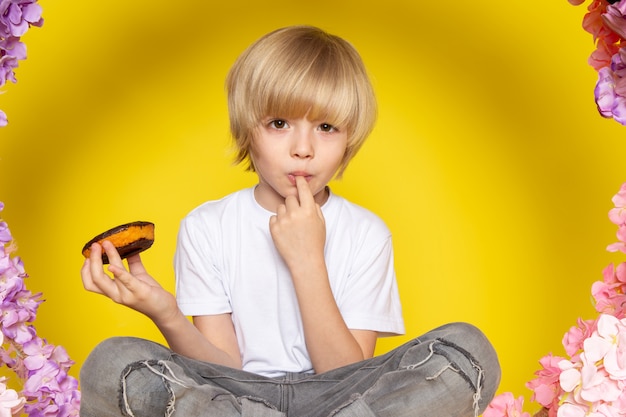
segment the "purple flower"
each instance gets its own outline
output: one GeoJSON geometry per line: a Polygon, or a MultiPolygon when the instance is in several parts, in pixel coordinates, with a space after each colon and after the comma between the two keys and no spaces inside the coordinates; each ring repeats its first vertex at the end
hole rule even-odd
{"type": "Polygon", "coordinates": [[[32,320],[32,316],[28,312],[15,308],[15,306],[9,306],[7,309],[3,308],[4,312],[1,321],[2,332],[7,338],[11,339],[17,344],[21,345],[33,339],[35,332],[33,327],[26,324],[28,321],[32,320]]]}
{"type": "Polygon", "coordinates": [[[60,384],[61,392],[55,393],[54,398],[55,404],[57,404],[59,408],[59,417],[71,417],[75,416],[78,417],[79,413],[81,394],[78,388],[78,382],[74,377],[67,376],[60,384]]]}
{"type": "Polygon", "coordinates": [[[4,85],[8,81],[15,83],[17,82],[14,71],[19,65],[19,61],[26,59],[27,55],[26,45],[20,41],[20,38],[13,37],[5,38],[0,37],[0,86],[4,85]]]}
{"type": "Polygon", "coordinates": [[[27,58],[27,51],[26,46],[19,38],[13,37],[4,39],[0,37],[0,51],[2,51],[2,56],[6,55],[11,56],[19,60],[23,60],[27,58]]]}
{"type": "Polygon", "coordinates": [[[619,2],[608,6],[605,13],[601,16],[603,21],[609,28],[623,39],[626,39],[626,21],[625,17],[626,11],[626,2],[621,1],[619,2]]]}
{"type": "Polygon", "coordinates": [[[0,0],[0,35],[6,38],[11,36],[20,37],[26,33],[30,26],[40,26],[44,23],[41,17],[42,8],[34,0],[0,0]]]}
{"type": "Polygon", "coordinates": [[[615,99],[615,86],[613,73],[610,67],[603,67],[598,72],[598,80],[594,92],[596,104],[600,113],[603,117],[612,117],[612,110],[615,99]]]}
{"type": "Polygon", "coordinates": [[[34,371],[42,368],[54,351],[54,346],[46,344],[44,342],[41,338],[36,337],[23,345],[23,352],[26,356],[23,361],[26,368],[30,371],[34,371]]]}
{"type": "Polygon", "coordinates": [[[48,393],[60,391],[59,381],[65,378],[66,375],[54,361],[47,361],[42,367],[31,374],[25,383],[23,393],[28,397],[41,397],[43,393],[48,393]]]}
{"type": "Polygon", "coordinates": [[[12,236],[6,222],[0,221],[0,244],[4,244],[8,243],[12,241],[12,236]]]}
{"type": "Polygon", "coordinates": [[[71,360],[65,349],[61,346],[55,346],[50,357],[53,360],[57,363],[64,369],[68,370],[75,362],[71,360]]]}
{"type": "MultiPolygon", "coordinates": [[[[0,365],[6,365],[23,383],[23,388],[20,394],[25,401],[24,412],[30,417],[78,417],[81,397],[77,380],[67,374],[70,368],[74,363],[63,347],[51,345],[37,335],[35,328],[31,323],[35,320],[38,308],[41,303],[41,293],[34,294],[25,287],[24,279],[28,277],[21,259],[11,255],[15,248],[8,224],[0,219],[0,365]]],[[[0,201],[0,211],[4,210],[4,204],[0,201]]],[[[4,4],[4,0],[0,0],[0,6],[4,4]]],[[[21,0],[11,0],[16,4],[21,0]]]]}
{"type": "Polygon", "coordinates": [[[620,48],[619,52],[613,55],[610,66],[604,67],[598,70],[598,80],[594,92],[596,104],[599,112],[603,117],[612,118],[621,124],[626,126],[626,48],[620,48]]]}
{"type": "Polygon", "coordinates": [[[9,55],[0,56],[0,87],[6,84],[7,81],[14,83],[18,82],[13,71],[18,67],[18,59],[15,57],[9,55]]]}
{"type": "Polygon", "coordinates": [[[32,404],[27,403],[24,408],[24,412],[25,411],[29,417],[56,417],[60,415],[59,409],[56,404],[38,404],[40,403],[32,404]]]}
{"type": "MultiPolygon", "coordinates": [[[[8,81],[17,82],[14,71],[18,66],[18,61],[26,59],[26,46],[20,41],[20,37],[24,35],[31,26],[43,26],[42,10],[41,6],[37,4],[37,0],[0,0],[0,88],[8,81]]],[[[8,122],[6,114],[0,110],[0,127],[6,126],[8,122]]]]}

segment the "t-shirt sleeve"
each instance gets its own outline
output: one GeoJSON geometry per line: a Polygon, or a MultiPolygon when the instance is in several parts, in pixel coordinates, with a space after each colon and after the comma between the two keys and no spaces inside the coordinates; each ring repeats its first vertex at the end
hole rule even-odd
{"type": "Polygon", "coordinates": [[[382,233],[374,233],[375,236],[365,236],[363,242],[367,242],[354,254],[353,265],[348,281],[348,289],[338,304],[346,325],[351,329],[371,330],[378,331],[381,336],[404,334],[405,330],[395,272],[392,239],[385,225],[377,228],[382,233]]]}
{"type": "Polygon", "coordinates": [[[187,216],[181,223],[178,235],[177,244],[174,260],[174,265],[176,277],[176,296],[180,309],[185,315],[192,316],[220,314],[232,312],[218,264],[215,260],[219,258],[218,245],[212,239],[219,235],[219,230],[211,230],[210,223],[201,216],[187,216]]]}

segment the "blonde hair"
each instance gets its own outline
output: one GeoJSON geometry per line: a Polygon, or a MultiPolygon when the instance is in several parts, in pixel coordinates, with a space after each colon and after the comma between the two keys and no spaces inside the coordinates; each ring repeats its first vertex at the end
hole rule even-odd
{"type": "Polygon", "coordinates": [[[352,45],[343,39],[312,26],[293,26],[276,30],[264,36],[247,48],[235,62],[226,79],[231,133],[236,147],[235,163],[247,162],[247,170],[255,171],[250,155],[254,133],[262,119],[269,116],[290,118],[306,116],[311,120],[322,120],[346,131],[348,135],[347,149],[337,173],[339,177],[362,145],[374,126],[377,109],[373,89],[360,55],[352,45]]]}

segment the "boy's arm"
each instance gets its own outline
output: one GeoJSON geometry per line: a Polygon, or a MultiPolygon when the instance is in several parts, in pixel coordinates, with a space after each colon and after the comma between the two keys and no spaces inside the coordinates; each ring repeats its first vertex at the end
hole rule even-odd
{"type": "Polygon", "coordinates": [[[173,295],[160,286],[145,270],[139,255],[132,256],[128,260],[129,271],[125,268],[115,247],[109,242],[104,242],[102,246],[95,244],[92,248],[90,258],[86,260],[81,272],[84,287],[88,290],[107,296],[116,302],[131,308],[149,317],[157,326],[173,351],[188,357],[241,369],[241,361],[234,330],[229,314],[197,318],[198,328],[187,319],[180,310],[173,295]],[[108,269],[113,275],[113,280],[104,272],[101,257],[103,247],[111,262],[108,269]]]}
{"type": "Polygon", "coordinates": [[[325,266],[309,267],[309,262],[305,261],[291,268],[293,280],[296,290],[305,332],[306,344],[316,373],[320,373],[372,357],[374,352],[378,332],[363,330],[352,330],[348,329],[338,308],[330,287],[325,266]]]}
{"type": "Polygon", "coordinates": [[[167,341],[170,348],[179,354],[194,359],[239,369],[243,368],[237,342],[230,314],[223,314],[211,316],[201,316],[193,318],[193,325],[179,309],[176,317],[165,321],[159,324],[155,322],[167,341]]]}
{"type": "Polygon", "coordinates": [[[325,234],[325,224],[321,209],[316,203],[306,180],[301,177],[295,177],[298,190],[298,197],[292,196],[287,197],[284,204],[278,208],[277,214],[270,219],[270,228],[275,244],[291,273],[299,305],[303,323],[307,348],[316,373],[320,373],[368,358],[373,355],[377,333],[372,331],[348,329],[342,317],[331,290],[324,256],[325,234]]]}

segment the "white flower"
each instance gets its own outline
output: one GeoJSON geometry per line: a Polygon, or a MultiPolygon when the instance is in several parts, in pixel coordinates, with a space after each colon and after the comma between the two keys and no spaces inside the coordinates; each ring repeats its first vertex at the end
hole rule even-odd
{"type": "Polygon", "coordinates": [[[0,380],[0,417],[11,417],[19,412],[22,408],[26,402],[24,397],[20,397],[16,391],[12,389],[7,389],[5,384],[6,378],[2,377],[0,380]]]}
{"type": "Polygon", "coordinates": [[[626,380],[626,319],[621,320],[611,315],[604,314],[599,317],[597,328],[593,335],[585,341],[585,351],[590,362],[595,362],[603,360],[604,367],[610,376],[616,380],[626,380]]]}

